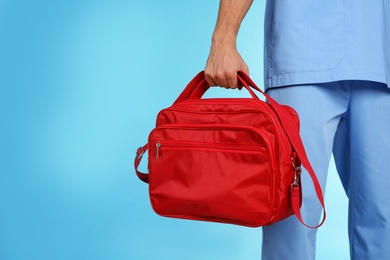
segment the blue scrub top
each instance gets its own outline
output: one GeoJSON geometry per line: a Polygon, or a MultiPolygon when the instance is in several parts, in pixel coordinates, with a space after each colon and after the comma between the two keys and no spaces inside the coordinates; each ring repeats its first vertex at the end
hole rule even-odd
{"type": "Polygon", "coordinates": [[[290,85],[329,82],[343,80],[366,80],[384,83],[390,86],[390,0],[267,0],[265,20],[265,88],[290,85]]]}

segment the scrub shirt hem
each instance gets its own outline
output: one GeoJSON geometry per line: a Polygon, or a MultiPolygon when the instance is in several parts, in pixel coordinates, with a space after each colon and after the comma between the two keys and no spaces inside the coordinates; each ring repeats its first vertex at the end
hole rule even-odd
{"type": "Polygon", "coordinates": [[[322,83],[338,81],[347,80],[360,80],[377,82],[386,84],[390,89],[390,75],[386,75],[377,73],[357,71],[340,72],[336,73],[333,71],[328,73],[321,73],[321,74],[309,72],[305,73],[304,72],[294,73],[290,73],[282,75],[274,76],[266,78],[265,83],[265,89],[276,87],[286,86],[291,85],[296,85],[309,84],[322,83]]]}

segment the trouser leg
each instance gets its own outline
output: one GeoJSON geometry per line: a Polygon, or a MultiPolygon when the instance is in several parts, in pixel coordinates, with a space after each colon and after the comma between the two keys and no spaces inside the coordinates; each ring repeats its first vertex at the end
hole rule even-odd
{"type": "MultiPolygon", "coordinates": [[[[316,173],[323,190],[325,190],[327,173],[333,145],[334,136],[341,116],[346,110],[348,106],[349,96],[345,89],[338,83],[327,84],[294,86],[272,89],[268,93],[280,103],[292,106],[298,113],[300,117],[301,127],[301,136],[309,159],[316,173]]],[[[296,260],[304,260],[315,259],[315,251],[316,229],[310,229],[302,225],[294,215],[284,220],[267,227],[263,227],[262,260],[279,260],[283,259],[296,260]]],[[[306,223],[310,225],[317,225],[321,216],[322,208],[318,201],[312,182],[307,172],[304,170],[302,174],[303,202],[301,210],[302,215],[306,223]]]]}
{"type": "Polygon", "coordinates": [[[335,163],[344,187],[349,199],[349,234],[351,258],[355,260],[379,260],[390,259],[390,130],[390,91],[384,84],[362,81],[354,81],[349,83],[351,88],[351,98],[348,112],[342,118],[335,137],[334,151],[335,163]]]}

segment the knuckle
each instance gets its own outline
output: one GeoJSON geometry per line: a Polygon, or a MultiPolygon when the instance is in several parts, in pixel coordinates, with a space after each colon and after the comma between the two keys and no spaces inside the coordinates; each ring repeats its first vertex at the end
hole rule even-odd
{"type": "Polygon", "coordinates": [[[231,79],[235,78],[236,76],[236,71],[231,70],[227,70],[225,73],[226,78],[231,79]]]}

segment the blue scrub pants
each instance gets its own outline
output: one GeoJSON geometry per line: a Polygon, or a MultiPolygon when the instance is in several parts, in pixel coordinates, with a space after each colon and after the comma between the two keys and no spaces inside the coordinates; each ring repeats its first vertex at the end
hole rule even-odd
{"type": "MultiPolygon", "coordinates": [[[[351,259],[360,260],[379,260],[390,259],[390,101],[390,91],[385,84],[367,81],[339,81],[324,84],[292,86],[269,89],[267,93],[282,104],[287,104],[293,107],[299,114],[301,123],[301,135],[309,158],[324,192],[325,190],[328,168],[332,151],[334,156],[337,170],[349,200],[348,225],[351,259]]],[[[310,260],[315,258],[316,229],[308,229],[300,223],[294,215],[287,219],[270,226],[263,228],[262,260],[310,260]]],[[[305,222],[312,226],[318,224],[322,211],[309,176],[304,170],[302,176],[303,198],[303,205],[301,209],[305,222]]]]}

